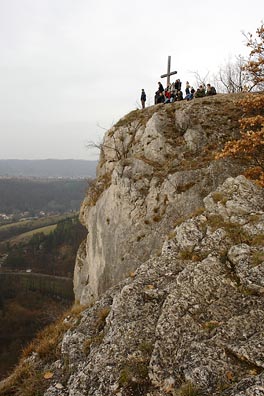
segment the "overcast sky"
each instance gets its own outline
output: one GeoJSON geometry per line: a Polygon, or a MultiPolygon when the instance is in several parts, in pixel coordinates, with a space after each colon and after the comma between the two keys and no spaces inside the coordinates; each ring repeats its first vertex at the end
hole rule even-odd
{"type": "Polygon", "coordinates": [[[97,153],[89,151],[85,147],[88,141],[100,141],[104,132],[102,128],[109,128],[125,114],[139,107],[141,89],[145,88],[148,104],[153,104],[153,98],[161,74],[166,73],[168,54],[172,57],[172,69],[178,71],[177,78],[195,85],[194,71],[203,76],[209,71],[212,76],[230,57],[241,54],[246,56],[248,52],[242,31],[255,33],[260,24],[264,14],[263,0],[190,0],[186,1],[172,0],[132,0],[0,0],[0,159],[12,158],[25,159],[63,158],[86,159],[96,159],[97,153]]]}

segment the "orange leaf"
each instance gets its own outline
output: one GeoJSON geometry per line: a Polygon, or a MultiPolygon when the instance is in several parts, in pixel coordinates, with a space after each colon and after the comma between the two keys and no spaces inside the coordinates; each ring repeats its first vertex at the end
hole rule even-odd
{"type": "Polygon", "coordinates": [[[43,376],[45,379],[51,379],[54,375],[54,373],[49,371],[47,372],[45,372],[43,376]]]}
{"type": "Polygon", "coordinates": [[[226,378],[230,381],[232,381],[234,378],[232,372],[228,371],[227,373],[226,371],[226,378]]]}

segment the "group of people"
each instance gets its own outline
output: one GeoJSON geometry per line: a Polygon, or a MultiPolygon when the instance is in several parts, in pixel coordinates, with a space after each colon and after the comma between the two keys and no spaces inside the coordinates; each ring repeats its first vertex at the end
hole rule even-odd
{"type": "MultiPolygon", "coordinates": [[[[216,91],[215,87],[211,86],[210,84],[204,85],[200,85],[196,90],[191,86],[187,80],[185,87],[185,96],[183,96],[182,87],[182,83],[179,78],[175,82],[171,83],[164,89],[163,85],[158,81],[158,89],[155,93],[154,104],[163,103],[171,103],[176,101],[180,101],[185,99],[188,101],[194,98],[198,98],[206,96],[216,95],[216,91]]],[[[146,95],[144,89],[142,89],[141,96],[141,100],[142,108],[145,109],[146,95]]]]}

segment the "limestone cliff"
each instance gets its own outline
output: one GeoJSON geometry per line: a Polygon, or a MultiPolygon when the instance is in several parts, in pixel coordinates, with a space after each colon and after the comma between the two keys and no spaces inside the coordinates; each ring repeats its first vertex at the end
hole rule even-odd
{"type": "Polygon", "coordinates": [[[83,304],[93,301],[106,290],[127,276],[152,255],[159,252],[166,235],[181,218],[188,215],[203,206],[203,198],[227,178],[239,174],[242,168],[239,164],[228,161],[214,161],[213,151],[220,149],[226,140],[238,135],[238,119],[242,114],[236,103],[236,96],[220,95],[195,101],[154,106],[143,110],[131,112],[106,133],[102,146],[96,179],[81,207],[81,220],[88,230],[87,242],[80,247],[76,264],[74,278],[75,298],[83,304]]]}
{"type": "Polygon", "coordinates": [[[53,330],[51,336],[47,333],[32,346],[16,372],[0,386],[0,396],[32,396],[38,394],[47,396],[264,396],[264,191],[240,175],[244,165],[238,162],[214,160],[214,150],[220,148],[225,141],[238,134],[238,119],[241,115],[236,103],[236,96],[218,96],[186,103],[156,106],[144,110],[132,112],[106,133],[96,179],[82,205],[81,218],[88,229],[88,237],[79,250],[75,272],[75,298],[89,305],[78,315],[71,313],[53,330]]]}

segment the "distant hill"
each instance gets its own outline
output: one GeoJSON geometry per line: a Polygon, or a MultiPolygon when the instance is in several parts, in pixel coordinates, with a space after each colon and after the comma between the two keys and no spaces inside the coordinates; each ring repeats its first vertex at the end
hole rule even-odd
{"type": "Polygon", "coordinates": [[[0,177],[0,213],[9,214],[14,214],[24,212],[29,212],[31,216],[37,216],[42,210],[46,213],[66,213],[64,212],[79,210],[80,204],[84,197],[89,184],[89,178],[50,178],[10,177],[8,178],[0,177]]]}
{"type": "Polygon", "coordinates": [[[82,160],[64,159],[60,160],[56,159],[36,160],[26,160],[9,159],[5,160],[0,160],[0,176],[7,176],[38,177],[83,177],[87,178],[90,177],[94,178],[96,173],[96,169],[97,161],[82,160]]]}

